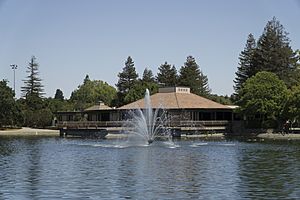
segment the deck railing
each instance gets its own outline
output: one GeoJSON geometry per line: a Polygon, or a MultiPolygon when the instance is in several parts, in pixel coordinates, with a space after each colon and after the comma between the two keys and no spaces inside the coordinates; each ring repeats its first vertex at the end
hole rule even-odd
{"type": "Polygon", "coordinates": [[[110,127],[121,127],[123,123],[120,121],[61,121],[63,122],[58,122],[57,127],[60,128],[93,128],[110,127]]]}
{"type": "MultiPolygon", "coordinates": [[[[124,126],[124,121],[61,121],[57,123],[57,127],[60,128],[72,128],[76,129],[81,128],[97,128],[116,127],[120,127],[124,126]]],[[[219,121],[189,121],[184,120],[180,121],[170,121],[166,122],[166,125],[170,127],[211,127],[216,126],[214,127],[221,126],[225,126],[223,127],[229,126],[230,122],[225,120],[219,121]]]]}

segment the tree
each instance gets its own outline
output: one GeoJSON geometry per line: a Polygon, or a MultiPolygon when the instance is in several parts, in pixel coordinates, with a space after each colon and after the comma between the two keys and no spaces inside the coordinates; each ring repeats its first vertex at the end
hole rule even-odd
{"type": "Polygon", "coordinates": [[[237,102],[240,107],[240,112],[244,115],[248,117],[248,121],[256,117],[254,116],[259,116],[259,120],[262,122],[262,126],[265,127],[276,126],[273,124],[279,120],[283,111],[287,100],[288,91],[286,86],[284,82],[278,78],[278,76],[273,73],[269,72],[259,72],[254,76],[253,76],[247,80],[243,86],[240,91],[241,97],[239,101],[237,102]]]}
{"type": "Polygon", "coordinates": [[[130,103],[143,98],[145,94],[146,89],[149,89],[150,93],[150,94],[154,94],[158,92],[158,84],[157,84],[153,75],[152,71],[145,68],[142,79],[138,79],[125,96],[124,99],[124,103],[130,103]]]}
{"type": "Polygon", "coordinates": [[[300,49],[297,49],[295,52],[296,56],[297,54],[297,60],[298,66],[299,68],[300,62],[300,49]]]}
{"type": "Polygon", "coordinates": [[[48,108],[42,108],[44,109],[36,110],[26,110],[22,112],[24,112],[25,120],[25,125],[31,127],[45,128],[46,127],[51,125],[51,120],[52,122],[53,115],[50,109],[48,108]]]}
{"type": "Polygon", "coordinates": [[[93,80],[85,81],[87,79],[85,79],[83,85],[79,85],[77,89],[72,92],[70,99],[71,102],[73,102],[75,110],[82,110],[90,106],[95,104],[97,102],[102,101],[106,104],[111,106],[113,99],[115,99],[116,95],[116,89],[107,83],[100,80],[93,80]]]}
{"type": "Polygon", "coordinates": [[[23,126],[34,127],[38,127],[42,128],[51,125],[51,120],[53,115],[51,112],[47,112],[49,111],[46,99],[43,99],[34,94],[30,94],[32,95],[27,95],[26,99],[22,98],[18,100],[18,104],[21,108],[24,116],[24,122],[23,126]],[[49,120],[43,120],[45,119],[51,119],[49,120]]]}
{"type": "Polygon", "coordinates": [[[27,78],[28,79],[24,80],[23,79],[25,86],[21,87],[21,91],[23,92],[23,97],[33,96],[42,97],[44,91],[43,87],[44,87],[41,82],[43,80],[38,77],[39,75],[38,68],[39,66],[37,62],[36,61],[36,57],[34,56],[32,56],[26,71],[28,74],[27,78]]]}
{"type": "Polygon", "coordinates": [[[242,86],[245,81],[256,73],[256,70],[253,70],[254,66],[253,65],[253,56],[256,49],[256,43],[253,35],[249,33],[245,48],[244,49],[240,54],[239,58],[240,62],[239,61],[239,66],[236,73],[236,77],[234,81],[235,85],[234,88],[236,93],[238,93],[242,86]]]}
{"type": "Polygon", "coordinates": [[[144,82],[151,83],[155,83],[155,79],[153,75],[152,70],[150,70],[147,68],[145,68],[143,74],[142,81],[144,82]]]}
{"type": "Polygon", "coordinates": [[[154,94],[158,92],[158,84],[154,82],[145,82],[142,80],[138,80],[131,88],[125,97],[124,100],[125,104],[130,103],[143,98],[145,95],[146,88],[147,89],[149,89],[150,94],[154,94]]]}
{"type": "Polygon", "coordinates": [[[144,92],[143,90],[142,95],[143,98],[146,89],[149,89],[150,93],[153,94],[157,93],[158,91],[159,86],[156,81],[154,76],[153,75],[152,71],[147,69],[146,67],[145,70],[144,70],[142,79],[137,82],[136,84],[140,84],[141,83],[144,88],[144,92]]]}
{"type": "Polygon", "coordinates": [[[57,89],[55,94],[54,99],[63,100],[64,100],[64,96],[62,91],[59,89],[57,89]]]}
{"type": "MultiPolygon", "coordinates": [[[[41,82],[42,80],[39,76],[39,66],[37,62],[36,61],[36,57],[32,56],[28,66],[27,67],[27,71],[28,75],[26,80],[22,80],[24,81],[24,85],[21,89],[21,90],[23,94],[21,95],[26,99],[20,99],[18,103],[22,109],[22,111],[24,115],[24,123],[23,125],[32,127],[44,127],[48,125],[50,125],[50,123],[43,124],[39,123],[41,117],[40,113],[46,109],[46,104],[43,99],[44,91],[43,87],[44,87],[41,82]]],[[[47,112],[43,112],[44,116],[50,113],[47,112]]],[[[52,114],[47,116],[49,117],[47,118],[52,118],[52,114]]]]}
{"type": "Polygon", "coordinates": [[[143,98],[143,97],[145,93],[145,91],[147,88],[142,82],[141,80],[138,80],[131,88],[128,92],[124,98],[124,103],[127,104],[143,98]]]}
{"type": "Polygon", "coordinates": [[[74,111],[74,107],[73,103],[69,100],[64,100],[66,99],[60,100],[62,99],[57,99],[49,97],[49,98],[44,99],[46,106],[44,107],[48,109],[53,113],[55,113],[59,111],[74,111]]]}
{"type": "Polygon", "coordinates": [[[172,87],[176,86],[178,78],[177,73],[177,71],[174,65],[172,68],[171,65],[166,62],[163,64],[159,66],[158,71],[156,79],[159,85],[165,87],[172,87]]]}
{"type": "Polygon", "coordinates": [[[119,106],[120,105],[124,104],[124,99],[126,95],[129,91],[132,86],[136,83],[138,76],[138,75],[134,66],[134,63],[131,57],[129,56],[126,61],[125,64],[125,68],[124,66],[123,71],[118,74],[119,79],[117,84],[116,85],[118,89],[119,106]]]}
{"type": "Polygon", "coordinates": [[[203,74],[195,60],[192,56],[188,56],[186,61],[182,67],[181,67],[179,75],[179,84],[182,86],[190,87],[192,92],[198,95],[204,96],[208,96],[210,94],[210,90],[208,84],[208,77],[203,74]]]}
{"type": "Polygon", "coordinates": [[[299,108],[300,102],[300,85],[296,86],[293,86],[289,91],[288,100],[286,104],[285,109],[284,116],[285,120],[289,119],[298,123],[300,122],[300,106],[299,108]]]}
{"type": "Polygon", "coordinates": [[[224,105],[231,105],[233,104],[230,98],[231,97],[226,96],[228,95],[222,96],[224,95],[211,94],[210,96],[209,94],[209,99],[224,105]]]}
{"type": "Polygon", "coordinates": [[[6,80],[2,80],[1,82],[0,80],[0,127],[7,126],[13,126],[20,125],[21,122],[22,124],[22,115],[20,110],[16,103],[15,99],[14,98],[14,92],[11,88],[7,86],[7,82],[6,80]]]}
{"type": "Polygon", "coordinates": [[[90,81],[90,80],[88,73],[84,79],[83,83],[86,84],[90,81]]]}
{"type": "Polygon", "coordinates": [[[284,29],[283,25],[281,25],[279,21],[274,17],[271,21],[268,22],[264,29],[262,36],[259,38],[256,49],[253,56],[253,63],[255,71],[252,74],[259,71],[266,71],[275,73],[279,78],[285,82],[288,87],[290,87],[296,83],[291,82],[290,77],[296,72],[297,68],[297,56],[290,46],[290,39],[287,37],[288,33],[284,29]]]}
{"type": "Polygon", "coordinates": [[[266,71],[271,72],[277,75],[280,79],[284,81],[288,88],[300,84],[300,74],[299,61],[300,55],[297,55],[297,51],[293,51],[290,45],[290,40],[287,35],[289,34],[284,30],[284,28],[275,17],[267,23],[262,34],[256,44],[252,34],[249,34],[245,49],[241,53],[239,57],[240,61],[238,69],[236,73],[236,77],[234,81],[235,85],[234,88],[236,93],[234,98],[238,101],[241,95],[239,91],[242,87],[246,80],[254,75],[259,72],[266,71]]]}

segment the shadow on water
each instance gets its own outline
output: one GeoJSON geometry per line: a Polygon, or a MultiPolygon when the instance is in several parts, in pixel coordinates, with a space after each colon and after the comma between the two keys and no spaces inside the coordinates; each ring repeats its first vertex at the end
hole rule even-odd
{"type": "Polygon", "coordinates": [[[17,153],[19,149],[19,141],[15,138],[4,136],[0,136],[0,157],[3,156],[8,156],[12,154],[17,153]]]}
{"type": "Polygon", "coordinates": [[[225,136],[224,140],[225,139],[227,141],[235,141],[249,143],[260,143],[269,144],[286,145],[299,145],[300,147],[300,140],[293,140],[288,138],[284,139],[265,138],[261,138],[256,136],[225,136]]]}
{"type": "Polygon", "coordinates": [[[243,149],[243,153],[239,154],[239,164],[238,162],[239,170],[238,172],[240,177],[239,188],[240,193],[245,197],[250,198],[262,198],[267,197],[271,199],[295,199],[300,196],[300,192],[299,174],[300,170],[299,166],[300,158],[299,152],[300,148],[299,144],[285,141],[264,141],[261,143],[248,144],[248,148],[243,149]]]}

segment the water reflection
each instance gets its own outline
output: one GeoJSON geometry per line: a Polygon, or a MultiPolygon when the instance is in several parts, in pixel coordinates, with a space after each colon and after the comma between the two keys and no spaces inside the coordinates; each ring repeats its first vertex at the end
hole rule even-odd
{"type": "Polygon", "coordinates": [[[8,156],[12,154],[18,150],[18,141],[15,140],[9,137],[5,137],[1,136],[3,137],[0,136],[0,158],[2,158],[8,156]]]}
{"type": "Polygon", "coordinates": [[[267,197],[271,199],[295,199],[300,196],[299,173],[299,165],[300,161],[299,156],[299,149],[297,146],[293,146],[270,144],[254,144],[248,145],[240,156],[239,169],[239,175],[242,180],[239,187],[239,192],[246,198],[263,198],[267,197]]]}
{"type": "Polygon", "coordinates": [[[108,140],[79,140],[52,138],[6,138],[0,140],[0,199],[41,199],[45,198],[54,199],[82,199],[87,198],[96,199],[227,199],[295,199],[300,196],[300,166],[299,144],[253,143],[247,143],[235,141],[231,142],[221,141],[217,142],[207,141],[176,141],[176,148],[170,148],[162,142],[157,142],[149,147],[128,146],[123,148],[114,148],[114,141],[108,140]]]}

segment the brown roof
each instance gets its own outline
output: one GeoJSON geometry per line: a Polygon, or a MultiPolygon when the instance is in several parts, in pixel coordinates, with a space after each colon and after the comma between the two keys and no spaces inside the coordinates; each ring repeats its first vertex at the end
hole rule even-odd
{"type": "MultiPolygon", "coordinates": [[[[231,109],[230,107],[226,106],[205,98],[191,93],[183,93],[171,92],[169,93],[157,93],[153,95],[151,95],[151,102],[152,108],[178,109],[231,109]]],[[[132,109],[143,108],[145,107],[144,103],[144,99],[141,99],[137,101],[123,106],[118,109],[132,109]]]]}
{"type": "Polygon", "coordinates": [[[112,108],[108,106],[101,102],[100,104],[92,106],[84,110],[86,111],[90,111],[105,110],[111,110],[112,108]]]}

